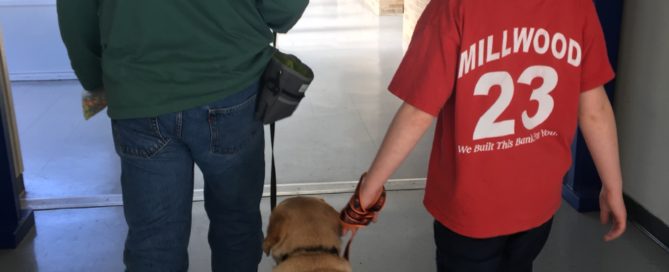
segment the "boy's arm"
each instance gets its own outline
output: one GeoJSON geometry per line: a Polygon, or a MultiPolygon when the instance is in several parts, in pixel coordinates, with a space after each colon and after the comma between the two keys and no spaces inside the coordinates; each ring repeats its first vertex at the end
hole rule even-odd
{"type": "Polygon", "coordinates": [[[84,89],[91,91],[101,90],[103,86],[102,80],[101,53],[102,49],[100,39],[99,27],[98,4],[98,0],[57,0],[57,7],[58,18],[61,35],[68,52],[72,67],[76,74],[84,89]]]}
{"type": "Polygon", "coordinates": [[[600,218],[603,224],[608,224],[610,217],[613,216],[612,229],[603,237],[607,241],[611,241],[621,236],[626,228],[626,211],[623,199],[622,176],[620,166],[616,126],[613,111],[604,89],[601,85],[600,87],[584,92],[580,95],[579,110],[579,124],[601,179],[603,185],[600,197],[600,218]]]}
{"type": "Polygon", "coordinates": [[[309,2],[309,0],[259,0],[257,3],[257,8],[259,12],[268,26],[275,31],[281,33],[285,33],[295,25],[301,17],[309,2]]]}
{"type": "Polygon", "coordinates": [[[360,186],[360,204],[364,207],[369,207],[380,196],[384,184],[405,159],[429,127],[435,117],[405,102],[399,109],[394,118],[386,134],[382,144],[372,164],[360,186]]]}

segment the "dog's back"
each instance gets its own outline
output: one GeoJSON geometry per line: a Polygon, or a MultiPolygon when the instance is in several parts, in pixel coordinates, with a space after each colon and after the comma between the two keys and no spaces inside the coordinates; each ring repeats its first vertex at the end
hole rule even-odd
{"type": "Polygon", "coordinates": [[[272,272],[346,272],[350,272],[351,270],[350,264],[344,259],[340,257],[326,254],[321,254],[319,255],[310,255],[298,256],[288,259],[275,267],[272,272]]]}

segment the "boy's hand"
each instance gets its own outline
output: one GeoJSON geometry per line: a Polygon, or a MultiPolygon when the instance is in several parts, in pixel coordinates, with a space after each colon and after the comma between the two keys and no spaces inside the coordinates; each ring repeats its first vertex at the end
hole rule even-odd
{"type": "Polygon", "coordinates": [[[355,192],[349,201],[346,207],[344,207],[340,213],[340,219],[343,226],[342,235],[346,235],[350,231],[354,233],[359,229],[368,225],[373,222],[378,218],[378,214],[383,207],[385,203],[386,196],[385,189],[382,188],[382,192],[373,201],[363,202],[361,197],[360,189],[366,174],[363,174],[356,188],[355,192]]]}
{"type": "Polygon", "coordinates": [[[613,192],[603,188],[600,194],[600,219],[602,224],[607,224],[611,221],[612,226],[609,232],[604,236],[604,240],[608,242],[619,238],[624,232],[626,228],[627,218],[625,205],[623,199],[622,192],[613,192]]]}

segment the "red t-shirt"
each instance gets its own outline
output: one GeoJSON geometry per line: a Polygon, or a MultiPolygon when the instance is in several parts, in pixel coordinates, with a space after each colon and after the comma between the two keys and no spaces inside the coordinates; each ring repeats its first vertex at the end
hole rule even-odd
{"type": "Polygon", "coordinates": [[[411,44],[389,87],[390,91],[406,102],[438,118],[429,167],[424,205],[438,221],[459,234],[477,238],[485,238],[515,233],[537,227],[549,220],[561,205],[562,180],[571,163],[571,145],[577,125],[579,93],[603,85],[615,76],[608,60],[604,38],[592,0],[433,0],[426,8],[417,25],[411,44]]]}

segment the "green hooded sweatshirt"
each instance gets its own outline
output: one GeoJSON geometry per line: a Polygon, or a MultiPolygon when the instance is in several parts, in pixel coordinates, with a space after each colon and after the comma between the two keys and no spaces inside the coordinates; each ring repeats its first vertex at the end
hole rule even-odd
{"type": "Polygon", "coordinates": [[[57,4],[60,29],[72,66],[84,89],[89,90],[106,89],[110,116],[114,119],[151,117],[204,105],[241,91],[259,79],[273,52],[270,42],[274,39],[271,30],[282,33],[286,32],[299,20],[309,0],[58,0],[57,4]]]}

